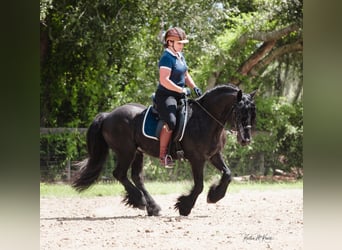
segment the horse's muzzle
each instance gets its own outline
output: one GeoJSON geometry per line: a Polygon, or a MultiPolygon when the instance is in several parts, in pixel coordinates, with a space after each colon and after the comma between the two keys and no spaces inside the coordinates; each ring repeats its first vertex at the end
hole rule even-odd
{"type": "Polygon", "coordinates": [[[245,146],[251,143],[251,126],[247,126],[243,127],[241,125],[237,135],[238,142],[243,146],[245,146]]]}
{"type": "Polygon", "coordinates": [[[251,140],[249,139],[245,139],[247,140],[241,140],[240,143],[242,146],[245,146],[251,143],[251,140]]]}

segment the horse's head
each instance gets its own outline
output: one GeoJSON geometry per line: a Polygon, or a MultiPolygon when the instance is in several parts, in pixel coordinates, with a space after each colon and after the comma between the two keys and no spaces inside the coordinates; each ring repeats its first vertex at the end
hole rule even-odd
{"type": "Polygon", "coordinates": [[[252,128],[255,124],[256,116],[256,108],[254,102],[254,97],[256,90],[248,94],[243,94],[240,89],[237,94],[237,101],[234,108],[235,122],[235,126],[237,130],[237,138],[238,142],[242,145],[248,145],[251,141],[252,137],[251,132],[252,128]]]}

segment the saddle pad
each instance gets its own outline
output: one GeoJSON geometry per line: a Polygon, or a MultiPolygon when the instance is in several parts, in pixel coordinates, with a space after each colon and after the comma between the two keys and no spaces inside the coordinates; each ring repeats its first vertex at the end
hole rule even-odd
{"type": "MultiPolygon", "coordinates": [[[[158,124],[163,122],[159,119],[159,115],[154,112],[152,112],[152,106],[150,105],[147,109],[145,114],[144,117],[142,128],[142,132],[145,137],[159,141],[159,134],[157,135],[160,131],[162,124],[158,124]]],[[[181,141],[183,138],[184,133],[186,126],[188,118],[187,106],[186,104],[181,108],[182,109],[177,111],[177,122],[175,130],[173,134],[173,141],[181,141]]]]}
{"type": "Polygon", "coordinates": [[[159,119],[158,115],[152,112],[152,106],[150,105],[147,110],[145,114],[143,122],[142,131],[143,135],[147,137],[155,140],[159,140],[157,137],[156,133],[158,125],[159,119]]]}

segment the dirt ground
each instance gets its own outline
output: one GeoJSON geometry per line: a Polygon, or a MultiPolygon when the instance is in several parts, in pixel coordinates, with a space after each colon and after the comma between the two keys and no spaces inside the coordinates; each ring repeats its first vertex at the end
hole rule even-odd
{"type": "Polygon", "coordinates": [[[292,250],[303,249],[303,189],[288,189],[284,190],[250,191],[245,190],[235,193],[229,193],[216,204],[206,204],[206,194],[202,193],[199,197],[190,215],[186,217],[178,215],[178,211],[172,209],[179,194],[167,195],[154,195],[155,200],[162,207],[161,216],[157,217],[148,217],[145,211],[126,207],[121,201],[123,197],[69,198],[40,198],[40,249],[75,249],[79,250],[100,249],[202,249],[210,250],[215,249],[288,249],[292,250]]]}

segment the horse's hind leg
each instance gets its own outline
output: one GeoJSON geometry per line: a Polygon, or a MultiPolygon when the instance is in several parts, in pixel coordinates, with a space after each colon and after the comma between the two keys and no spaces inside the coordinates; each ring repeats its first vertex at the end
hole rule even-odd
{"type": "Polygon", "coordinates": [[[158,216],[161,209],[159,205],[157,204],[149,193],[146,189],[144,185],[143,176],[143,153],[139,152],[137,152],[135,156],[135,158],[132,164],[132,179],[137,188],[141,190],[143,193],[145,197],[147,205],[146,204],[146,209],[149,216],[158,216]]]}
{"type": "Polygon", "coordinates": [[[215,155],[214,155],[210,160],[213,165],[219,170],[221,171],[222,175],[220,180],[218,184],[214,184],[210,187],[207,198],[207,202],[210,203],[216,203],[216,202],[224,197],[229,184],[231,180],[231,173],[228,167],[224,162],[221,154],[219,153],[215,155]]]}
{"type": "Polygon", "coordinates": [[[125,199],[126,205],[132,206],[132,207],[141,209],[145,209],[146,204],[147,204],[143,193],[136,187],[131,183],[127,176],[128,169],[131,164],[133,159],[135,158],[135,154],[133,153],[130,154],[126,152],[127,153],[116,153],[117,158],[116,161],[116,166],[113,172],[113,176],[123,185],[127,193],[125,199]]]}

